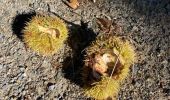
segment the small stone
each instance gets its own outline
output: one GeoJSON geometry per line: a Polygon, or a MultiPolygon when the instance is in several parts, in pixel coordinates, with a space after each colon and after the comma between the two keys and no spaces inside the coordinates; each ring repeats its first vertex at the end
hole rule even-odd
{"type": "Polygon", "coordinates": [[[22,76],[27,77],[27,74],[25,73],[22,74],[24,75],[22,76]]]}
{"type": "Polygon", "coordinates": [[[169,63],[167,62],[169,61],[165,60],[161,63],[167,65],[169,63]]]}
{"type": "Polygon", "coordinates": [[[19,69],[21,70],[19,71],[24,72],[25,68],[24,69],[23,67],[19,69]]]}
{"type": "Polygon", "coordinates": [[[52,85],[48,87],[48,90],[53,90],[55,87],[55,85],[52,85]]]}
{"type": "Polygon", "coordinates": [[[2,63],[0,66],[0,69],[4,68],[3,67],[2,63]]]}
{"type": "Polygon", "coordinates": [[[26,91],[23,91],[22,94],[25,95],[26,95],[26,91]]]}
{"type": "Polygon", "coordinates": [[[132,29],[133,33],[135,31],[138,31],[139,30],[137,26],[134,26],[132,29]]]}
{"type": "Polygon", "coordinates": [[[13,79],[9,82],[14,83],[15,80],[13,79]]]}
{"type": "Polygon", "coordinates": [[[141,87],[141,84],[138,82],[136,82],[135,86],[137,87],[141,87]]]}

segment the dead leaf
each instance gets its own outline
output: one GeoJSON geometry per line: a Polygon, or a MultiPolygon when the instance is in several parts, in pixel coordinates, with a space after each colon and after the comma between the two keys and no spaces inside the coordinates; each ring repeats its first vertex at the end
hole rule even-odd
{"type": "Polygon", "coordinates": [[[98,23],[100,24],[105,28],[109,28],[111,26],[112,22],[112,20],[109,20],[105,18],[97,18],[98,23]]]}
{"type": "Polygon", "coordinates": [[[102,33],[113,34],[118,34],[122,32],[122,28],[117,24],[113,21],[105,18],[97,18],[96,22],[99,28],[102,33]]]}
{"type": "Polygon", "coordinates": [[[109,30],[112,24],[112,21],[105,18],[97,18],[96,24],[97,23],[99,27],[99,29],[103,32],[107,32],[105,33],[109,32],[109,30]]]}
{"type": "Polygon", "coordinates": [[[121,34],[122,32],[122,27],[116,23],[114,21],[112,24],[112,32],[116,34],[121,34]]]}
{"type": "Polygon", "coordinates": [[[71,7],[72,9],[76,9],[79,5],[79,4],[78,0],[70,0],[69,3],[67,1],[67,5],[71,7]]]}

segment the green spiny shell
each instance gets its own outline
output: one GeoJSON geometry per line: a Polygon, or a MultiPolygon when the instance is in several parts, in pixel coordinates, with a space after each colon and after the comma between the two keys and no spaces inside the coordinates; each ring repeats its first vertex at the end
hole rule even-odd
{"type": "MultiPolygon", "coordinates": [[[[82,70],[82,76],[84,84],[85,94],[93,98],[98,99],[107,99],[105,98],[116,96],[120,87],[120,85],[126,78],[129,74],[130,69],[129,68],[135,61],[136,58],[135,55],[134,47],[131,45],[129,41],[125,40],[120,37],[115,36],[111,35],[103,35],[97,37],[96,41],[92,42],[92,44],[86,49],[85,64],[82,70]],[[95,67],[91,66],[94,62],[90,60],[94,59],[94,55],[102,55],[107,53],[110,54],[115,54],[119,55],[120,65],[120,66],[115,68],[113,72],[113,74],[100,74],[101,79],[96,82],[93,82],[97,79],[93,76],[94,71],[93,71],[95,67]],[[110,75],[112,75],[111,77],[110,79],[110,75]]],[[[113,65],[113,67],[115,63],[114,61],[113,65]]],[[[111,70],[113,69],[112,67],[111,70]]]]}
{"type": "Polygon", "coordinates": [[[135,53],[134,48],[130,43],[130,42],[119,37],[115,36],[111,36],[113,35],[109,36],[98,36],[96,40],[97,41],[92,42],[91,46],[86,49],[86,53],[87,53],[85,61],[89,61],[89,57],[91,57],[91,55],[97,54],[112,53],[110,54],[114,53],[115,49],[119,54],[117,55],[121,56],[118,58],[121,58],[123,62],[122,67],[121,67],[119,72],[115,73],[113,73],[113,78],[115,75],[115,79],[119,81],[123,81],[128,75],[129,71],[129,67],[134,63],[136,58],[135,57],[135,53]]]}
{"type": "Polygon", "coordinates": [[[49,56],[54,54],[55,53],[62,47],[68,36],[68,32],[66,24],[59,18],[58,17],[54,17],[38,15],[36,16],[35,16],[28,22],[26,28],[25,26],[24,35],[24,40],[27,46],[31,48],[33,50],[37,52],[42,55],[49,56]],[[51,29],[56,30],[59,34],[59,36],[57,37],[52,36],[49,30],[51,29]],[[43,28],[43,32],[42,30],[43,28]],[[46,31],[47,29],[47,33],[46,31]]]}
{"type": "Polygon", "coordinates": [[[135,61],[135,53],[134,48],[130,43],[129,41],[125,40],[120,37],[115,36],[111,35],[101,35],[103,36],[98,36],[96,40],[97,41],[92,42],[91,46],[86,49],[87,56],[98,53],[101,54],[109,51],[110,52],[115,52],[112,50],[116,49],[123,58],[126,64],[130,65],[134,63],[135,61]]]}
{"type": "Polygon", "coordinates": [[[103,99],[107,99],[109,97],[113,97],[117,95],[119,90],[120,86],[118,82],[109,77],[104,77],[104,75],[101,79],[101,81],[97,82],[95,82],[92,86],[86,87],[85,92],[86,95],[95,99],[99,100],[103,99]]]}

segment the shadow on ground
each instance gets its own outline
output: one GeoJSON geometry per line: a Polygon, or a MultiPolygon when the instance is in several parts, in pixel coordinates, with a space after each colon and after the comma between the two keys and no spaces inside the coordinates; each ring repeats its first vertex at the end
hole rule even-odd
{"type": "Polygon", "coordinates": [[[12,25],[12,30],[15,35],[22,41],[23,41],[23,30],[26,25],[27,21],[28,23],[32,17],[36,15],[36,13],[35,12],[32,12],[28,13],[18,14],[14,19],[12,25]]]}
{"type": "MultiPolygon", "coordinates": [[[[154,22],[156,23],[162,21],[166,22],[169,21],[168,16],[170,16],[170,0],[106,0],[100,5],[105,5],[100,7],[102,8],[99,9],[107,9],[109,11],[113,5],[114,4],[123,4],[122,6],[126,5],[126,11],[129,12],[134,11],[136,15],[137,14],[138,14],[145,17],[145,23],[150,24],[152,23],[150,22],[154,22]]],[[[121,5],[119,5],[115,7],[117,7],[117,8],[121,9],[121,5]]],[[[133,15],[135,14],[132,14],[132,17],[134,17],[133,15]]]]}
{"type": "Polygon", "coordinates": [[[69,25],[70,25],[69,30],[69,37],[67,42],[69,46],[70,46],[73,51],[73,52],[72,56],[66,58],[63,63],[63,68],[62,72],[64,73],[64,77],[68,79],[72,82],[80,86],[81,86],[82,83],[81,78],[81,70],[84,64],[84,61],[83,63],[85,53],[84,49],[88,46],[90,45],[91,41],[95,40],[96,35],[93,31],[93,30],[88,28],[88,23],[83,23],[85,22],[81,21],[81,25],[78,25],[71,22],[65,20],[56,14],[54,13],[31,12],[30,13],[26,13],[17,15],[14,19],[13,23],[12,24],[12,29],[14,34],[22,41],[23,41],[23,30],[26,25],[27,21],[28,23],[32,17],[40,13],[40,14],[44,15],[44,14],[52,16],[56,16],[63,20],[69,25]]]}
{"type": "Polygon", "coordinates": [[[71,47],[73,51],[73,55],[71,57],[67,57],[64,61],[63,66],[63,73],[65,74],[65,78],[69,79],[72,82],[80,86],[82,86],[83,85],[82,80],[82,76],[81,74],[82,68],[84,64],[84,55],[86,54],[85,52],[85,48],[90,45],[91,42],[95,40],[96,36],[96,35],[93,31],[92,29],[87,28],[88,23],[83,23],[85,22],[81,21],[81,25],[77,25],[72,23],[68,23],[71,24],[70,31],[70,36],[68,40],[68,43],[70,47],[71,47]]]}
{"type": "Polygon", "coordinates": [[[96,33],[90,28],[88,28],[88,22],[84,22],[82,19],[80,25],[76,24],[75,24],[64,19],[54,12],[50,12],[50,14],[48,13],[49,15],[56,16],[63,20],[69,27],[69,37],[67,41],[68,44],[71,48],[73,52],[73,54],[65,59],[64,58],[63,64],[63,68],[62,72],[64,73],[64,77],[69,80],[73,83],[74,83],[79,86],[81,86],[83,85],[81,72],[84,64],[84,55],[86,54],[85,52],[85,48],[89,46],[93,40],[94,41],[96,39],[97,33],[96,33]]]}
{"type": "Polygon", "coordinates": [[[129,8],[134,10],[135,12],[136,13],[142,16],[145,16],[145,21],[143,21],[149,25],[156,23],[158,23],[162,25],[163,25],[168,22],[170,21],[168,17],[169,15],[170,17],[170,0],[123,0],[123,1],[127,7],[129,10],[129,8]]]}
{"type": "Polygon", "coordinates": [[[168,6],[170,5],[170,1],[168,0],[123,0],[123,2],[124,2],[128,5],[132,5],[129,7],[131,7],[139,13],[145,15],[150,16],[156,14],[162,13],[167,14],[170,12],[170,8],[168,6]]]}

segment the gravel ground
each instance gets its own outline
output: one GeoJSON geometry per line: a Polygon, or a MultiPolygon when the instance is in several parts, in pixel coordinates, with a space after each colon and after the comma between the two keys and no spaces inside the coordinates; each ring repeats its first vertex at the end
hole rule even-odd
{"type": "Polygon", "coordinates": [[[66,43],[60,51],[52,57],[44,57],[38,55],[31,50],[26,48],[20,36],[20,32],[23,27],[22,21],[24,17],[23,13],[27,14],[30,12],[46,12],[60,17],[68,22],[68,28],[80,29],[76,32],[81,37],[81,29],[81,21],[88,22],[87,32],[92,33],[92,29],[95,30],[92,23],[94,18],[99,17],[106,16],[114,20],[123,27],[123,33],[120,35],[126,36],[135,45],[138,58],[138,62],[134,64],[133,69],[130,76],[123,85],[119,94],[119,100],[166,100],[170,99],[170,55],[167,54],[170,52],[170,2],[169,0],[99,0],[95,3],[92,3],[87,0],[82,0],[79,8],[75,10],[71,9],[62,2],[62,0],[0,0],[0,100],[52,100],[50,99],[59,100],[83,100],[88,98],[83,96],[79,74],[79,70],[83,63],[79,59],[83,55],[79,52],[85,48],[89,43],[84,40],[91,41],[91,38],[81,38],[80,38],[79,44],[76,39],[70,39],[71,43],[75,44],[74,46],[68,43],[66,43]],[[19,19],[22,22],[17,23],[19,19]]]}

